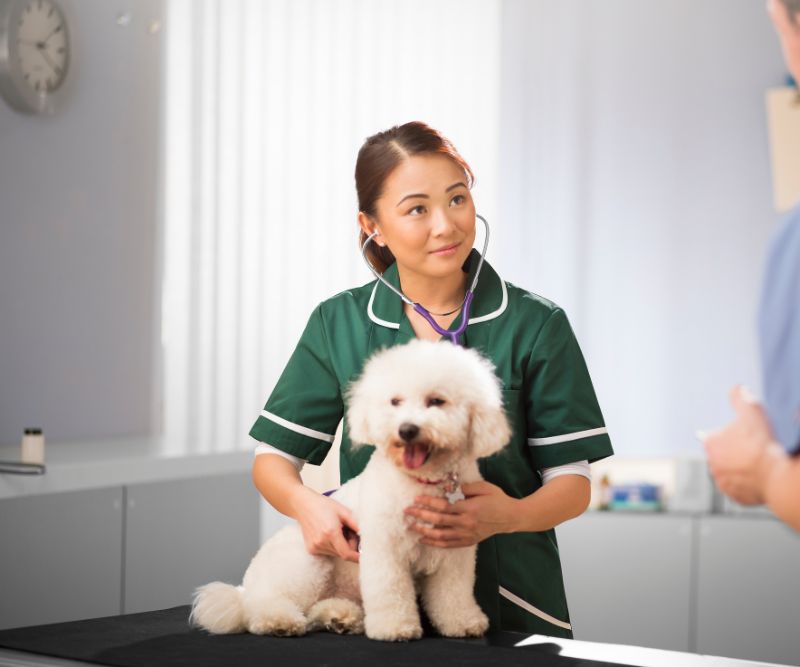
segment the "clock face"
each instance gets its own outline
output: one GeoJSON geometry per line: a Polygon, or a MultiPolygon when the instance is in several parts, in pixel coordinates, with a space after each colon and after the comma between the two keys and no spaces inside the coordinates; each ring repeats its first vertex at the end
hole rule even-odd
{"type": "Polygon", "coordinates": [[[68,35],[64,17],[59,8],[50,0],[27,0],[16,20],[18,25],[11,27],[14,32],[11,40],[15,43],[19,71],[30,89],[38,93],[50,93],[58,89],[66,76],[68,64],[68,35]]]}

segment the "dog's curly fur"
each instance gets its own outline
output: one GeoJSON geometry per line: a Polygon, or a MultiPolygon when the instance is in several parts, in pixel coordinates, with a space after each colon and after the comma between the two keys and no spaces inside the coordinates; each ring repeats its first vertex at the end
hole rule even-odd
{"type": "Polygon", "coordinates": [[[421,479],[434,482],[454,471],[463,483],[481,480],[476,460],[499,451],[510,439],[510,429],[502,407],[500,385],[490,362],[477,353],[451,344],[417,341],[378,352],[366,364],[363,373],[348,391],[348,422],[353,445],[373,444],[377,447],[364,472],[337,490],[333,497],[352,511],[360,528],[361,546],[360,565],[336,558],[309,555],[297,524],[282,529],[265,543],[250,563],[240,587],[214,582],[196,590],[191,621],[213,633],[251,632],[256,634],[299,635],[314,629],[365,634],[372,639],[396,641],[418,638],[422,633],[416,600],[418,593],[433,625],[444,636],[480,636],[488,629],[488,619],[474,600],[476,546],[442,549],[419,544],[417,532],[409,530],[403,510],[420,494],[445,495],[440,485],[421,483],[421,479]]]}

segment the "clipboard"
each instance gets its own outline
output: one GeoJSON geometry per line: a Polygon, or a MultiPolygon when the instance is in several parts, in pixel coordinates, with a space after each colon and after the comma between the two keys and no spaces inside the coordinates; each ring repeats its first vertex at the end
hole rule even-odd
{"type": "Polygon", "coordinates": [[[769,138],[773,183],[774,207],[781,213],[789,210],[800,201],[800,91],[793,87],[783,87],[768,90],[766,96],[769,138]]]}

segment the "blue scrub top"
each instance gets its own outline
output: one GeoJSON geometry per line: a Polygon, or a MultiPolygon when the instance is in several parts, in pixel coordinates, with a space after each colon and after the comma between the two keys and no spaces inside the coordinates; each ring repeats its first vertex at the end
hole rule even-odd
{"type": "Polygon", "coordinates": [[[788,215],[774,236],[769,249],[764,277],[759,315],[759,332],[765,405],[775,435],[789,452],[798,454],[800,449],[800,203],[788,215]]]}

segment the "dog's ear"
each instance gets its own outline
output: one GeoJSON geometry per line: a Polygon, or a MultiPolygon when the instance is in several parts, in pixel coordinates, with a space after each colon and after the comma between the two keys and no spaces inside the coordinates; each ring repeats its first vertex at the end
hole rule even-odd
{"type": "Polygon", "coordinates": [[[358,446],[372,443],[373,439],[370,434],[369,421],[369,407],[370,403],[368,397],[358,381],[351,385],[347,392],[348,407],[346,417],[346,421],[349,432],[350,439],[353,446],[358,446]]]}
{"type": "Polygon", "coordinates": [[[489,403],[479,403],[473,405],[470,428],[470,438],[472,449],[477,459],[489,456],[501,450],[509,441],[511,437],[511,429],[507,418],[501,405],[489,403]]]}

